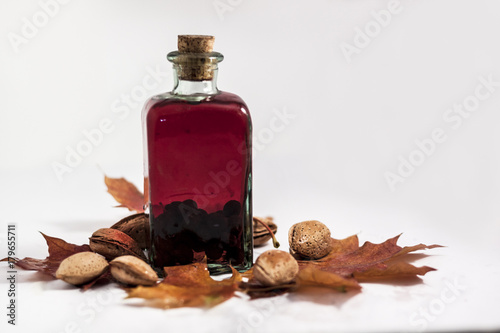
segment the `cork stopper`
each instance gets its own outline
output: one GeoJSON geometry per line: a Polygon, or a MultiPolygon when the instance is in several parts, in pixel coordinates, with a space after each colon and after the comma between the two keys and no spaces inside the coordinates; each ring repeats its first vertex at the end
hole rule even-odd
{"type": "Polygon", "coordinates": [[[213,48],[215,39],[214,36],[200,35],[178,35],[178,56],[174,62],[177,66],[177,71],[180,79],[192,81],[197,81],[212,80],[214,76],[214,70],[217,69],[217,64],[218,60],[214,57],[213,48]]]}
{"type": "Polygon", "coordinates": [[[201,35],[178,35],[178,51],[181,53],[209,53],[213,51],[213,47],[215,39],[215,36],[201,35]]]}

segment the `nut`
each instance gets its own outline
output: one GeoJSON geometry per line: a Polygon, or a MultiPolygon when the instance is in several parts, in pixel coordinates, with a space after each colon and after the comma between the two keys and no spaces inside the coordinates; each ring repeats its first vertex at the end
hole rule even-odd
{"type": "Polygon", "coordinates": [[[150,230],[149,219],[149,215],[144,213],[140,213],[127,216],[116,223],[110,228],[119,230],[125,233],[135,240],[140,248],[144,249],[149,247],[150,230]]]}
{"type": "Polygon", "coordinates": [[[56,277],[68,283],[75,285],[79,285],[87,283],[100,276],[105,271],[108,266],[107,262],[101,255],[91,252],[79,252],[68,257],[61,262],[56,272],[56,277]]]}
{"type": "Polygon", "coordinates": [[[116,258],[110,262],[111,269],[110,270],[113,277],[119,282],[130,285],[153,285],[158,281],[158,276],[154,270],[144,261],[134,256],[128,255],[124,255],[116,258]]]}
{"type": "Polygon", "coordinates": [[[93,233],[92,237],[89,238],[89,245],[92,250],[93,251],[102,255],[110,260],[123,255],[133,255],[143,259],[145,259],[144,253],[142,251],[135,240],[123,232],[116,229],[106,228],[102,228],[93,233]]]}
{"type": "Polygon", "coordinates": [[[297,223],[290,228],[288,236],[290,249],[290,253],[296,258],[311,259],[318,259],[327,255],[331,250],[331,233],[327,226],[320,222],[315,220],[314,220],[297,223]]]}
{"type": "Polygon", "coordinates": [[[257,281],[266,286],[276,286],[289,283],[294,280],[299,270],[298,262],[293,257],[293,256],[286,252],[278,250],[270,250],[261,254],[257,259],[254,265],[253,270],[254,277],[257,281]]]}

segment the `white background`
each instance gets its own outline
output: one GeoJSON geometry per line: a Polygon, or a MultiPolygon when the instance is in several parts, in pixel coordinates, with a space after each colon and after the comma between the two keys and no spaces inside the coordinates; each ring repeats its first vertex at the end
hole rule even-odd
{"type": "Polygon", "coordinates": [[[125,177],[142,187],[142,145],[140,113],[145,98],[172,89],[172,70],[164,55],[176,48],[177,34],[213,34],[216,38],[215,49],[226,56],[219,70],[219,88],[239,94],[250,107],[254,129],[254,215],[273,215],[279,225],[278,237],[286,251],[286,232],[293,223],[313,218],[327,223],[336,239],[357,233],[362,241],[380,242],[402,232],[401,245],[438,243],[448,247],[427,252],[432,255],[416,263],[439,268],[425,276],[422,284],[407,286],[364,284],[363,292],[355,295],[319,294],[313,299],[286,296],[269,301],[232,300],[211,310],[185,309],[165,311],[129,306],[116,286],[83,294],[60,281],[39,282],[42,275],[20,271],[18,278],[18,327],[6,325],[6,268],[2,265],[0,280],[0,323],[10,331],[67,332],[96,332],[113,327],[114,331],[165,330],[290,332],[317,331],[395,331],[479,329],[499,328],[498,310],[500,267],[500,190],[500,86],[493,84],[490,94],[459,122],[445,117],[455,105],[474,101],[481,78],[500,83],[500,4],[496,1],[399,1],[350,1],[252,1],[246,0],[188,1],[70,1],[64,4],[48,0],[34,1],[2,1],[0,8],[0,257],[6,257],[6,224],[17,223],[18,256],[46,257],[46,246],[38,231],[81,244],[98,228],[108,226],[127,214],[106,192],[102,176],[125,177]],[[85,132],[92,132],[104,120],[112,127],[76,164],[58,175],[53,166],[66,164],[68,151],[85,145],[85,132]],[[388,172],[397,175],[402,162],[411,158],[419,164],[391,187],[386,178],[388,172]],[[440,129],[446,138],[425,155],[416,143],[431,139],[433,130],[440,129]],[[291,114],[286,122],[276,120],[276,114],[291,114]],[[151,71],[160,73],[157,81],[146,79],[151,71]],[[456,295],[451,302],[442,302],[442,294],[456,295]],[[451,294],[449,284],[461,285],[451,294]],[[349,55],[341,50],[348,48],[357,50],[349,55]],[[35,23],[35,30],[25,27],[35,23]]]}

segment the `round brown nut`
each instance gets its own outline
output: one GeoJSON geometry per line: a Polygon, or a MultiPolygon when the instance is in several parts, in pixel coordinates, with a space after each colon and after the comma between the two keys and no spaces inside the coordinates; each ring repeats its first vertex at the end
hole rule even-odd
{"type": "Polygon", "coordinates": [[[80,285],[88,282],[100,276],[105,271],[108,266],[108,263],[105,258],[98,254],[93,252],[79,252],[68,257],[61,262],[56,272],[56,277],[68,283],[75,285],[80,285]]]}
{"type": "Polygon", "coordinates": [[[111,268],[110,270],[113,277],[119,282],[130,285],[153,285],[158,281],[158,276],[154,270],[144,261],[134,256],[128,255],[122,256],[113,259],[110,263],[111,268]]]}
{"type": "Polygon", "coordinates": [[[261,254],[257,259],[254,265],[253,270],[254,278],[262,284],[266,286],[275,286],[288,283],[294,280],[299,271],[299,267],[297,262],[289,253],[278,250],[270,250],[261,254]]]}
{"type": "Polygon", "coordinates": [[[318,259],[327,255],[331,250],[331,233],[327,226],[320,222],[315,220],[311,220],[294,224],[290,229],[288,236],[290,251],[292,255],[298,258],[311,259],[318,259]]]}

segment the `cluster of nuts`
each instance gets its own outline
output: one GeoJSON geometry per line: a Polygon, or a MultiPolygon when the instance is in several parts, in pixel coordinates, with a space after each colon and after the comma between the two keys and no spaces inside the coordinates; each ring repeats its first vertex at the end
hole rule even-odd
{"type": "Polygon", "coordinates": [[[115,280],[127,285],[154,285],[158,279],[158,275],[145,261],[143,249],[148,246],[149,223],[147,215],[142,213],[124,218],[110,228],[103,228],[95,231],[89,239],[89,246],[93,252],[80,252],[68,257],[62,261],[56,273],[57,278],[74,285],[81,285],[89,282],[99,277],[108,269],[115,280]]]}
{"type": "MultiPolygon", "coordinates": [[[[158,280],[158,275],[145,260],[143,249],[148,247],[149,222],[146,214],[136,214],[121,220],[110,228],[102,228],[93,233],[89,243],[92,252],[83,252],[77,253],[63,260],[56,273],[56,277],[68,283],[75,285],[81,285],[89,282],[99,277],[108,269],[115,280],[126,285],[155,285],[158,280]]],[[[318,221],[312,220],[294,224],[290,229],[288,234],[289,246],[289,253],[277,250],[266,251],[258,257],[254,265],[253,272],[254,278],[264,286],[278,286],[293,282],[300,270],[296,259],[318,259],[324,257],[330,252],[332,247],[329,227],[318,221]]],[[[272,223],[275,231],[277,226],[269,218],[266,223],[272,223]]]]}
{"type": "Polygon", "coordinates": [[[318,221],[312,220],[294,224],[289,231],[289,253],[283,251],[275,250],[266,251],[257,258],[253,270],[254,278],[264,286],[278,286],[292,282],[296,277],[299,271],[299,267],[296,259],[318,259],[324,257],[330,252],[332,248],[330,231],[327,226],[318,221]]]}
{"type": "Polygon", "coordinates": [[[74,285],[81,285],[89,282],[99,277],[110,267],[110,272],[114,279],[121,283],[128,285],[154,285],[158,279],[156,272],[144,261],[134,256],[128,255],[120,256],[109,262],[102,256],[94,252],[81,252],[70,256],[62,261],[56,273],[57,278],[74,285]]]}

